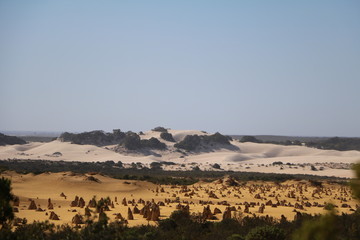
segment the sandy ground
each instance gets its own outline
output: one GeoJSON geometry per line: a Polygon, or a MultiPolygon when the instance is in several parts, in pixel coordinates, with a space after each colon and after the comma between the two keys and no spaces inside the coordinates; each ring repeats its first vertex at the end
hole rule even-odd
{"type": "MultiPolygon", "coordinates": [[[[338,206],[337,211],[341,213],[350,213],[358,207],[356,202],[351,196],[351,191],[348,187],[324,182],[323,187],[318,188],[305,181],[288,181],[278,185],[270,182],[254,182],[240,183],[228,177],[209,183],[200,182],[187,187],[182,186],[157,185],[147,182],[126,180],[119,180],[99,175],[93,175],[99,182],[89,181],[86,174],[75,174],[70,172],[54,173],[45,173],[37,175],[31,174],[23,175],[9,171],[1,174],[12,180],[13,193],[20,198],[19,211],[15,216],[19,218],[26,218],[29,223],[36,220],[48,220],[56,224],[71,223],[72,218],[78,213],[84,216],[85,208],[69,207],[75,196],[83,197],[87,206],[90,199],[95,195],[97,199],[110,197],[115,206],[106,212],[111,221],[115,221],[115,214],[120,213],[127,220],[128,206],[132,211],[135,205],[141,210],[144,204],[137,204],[138,200],[153,201],[157,203],[167,201],[164,199],[170,199],[170,203],[160,206],[160,219],[166,218],[175,210],[178,204],[189,205],[191,213],[202,213],[205,206],[209,205],[212,213],[216,207],[223,213],[214,215],[218,220],[222,220],[224,212],[227,206],[235,207],[236,211],[232,211],[232,216],[240,217],[258,215],[263,216],[268,215],[280,219],[283,214],[287,219],[292,220],[297,211],[311,214],[324,213],[324,205],[330,202],[338,206]],[[34,200],[37,206],[44,211],[28,210],[30,199],[34,200]],[[59,216],[60,220],[49,220],[49,211],[53,211],[59,216]],[[46,209],[49,197],[54,206],[53,210],[46,209]],[[245,202],[255,204],[249,208],[249,213],[245,213],[245,202]],[[263,213],[259,213],[259,206],[267,204],[263,213]],[[123,197],[128,201],[127,206],[122,205],[123,197]],[[60,196],[61,192],[66,195],[66,199],[60,196]],[[269,200],[274,204],[278,205],[269,205],[269,200]],[[202,205],[199,201],[206,201],[202,205]],[[134,200],[135,204],[128,202],[134,200]],[[311,203],[311,207],[305,205],[311,203]],[[302,205],[296,207],[296,204],[302,205]],[[345,204],[350,206],[341,206],[345,204]]],[[[134,214],[134,220],[128,220],[130,226],[145,224],[157,224],[153,221],[148,221],[139,214],[134,214]]],[[[93,217],[98,216],[93,212],[93,217]]]]}
{"type": "MultiPolygon", "coordinates": [[[[346,177],[353,177],[353,173],[350,165],[360,161],[360,151],[346,151],[324,150],[310,148],[303,146],[285,146],[270,144],[246,143],[241,143],[237,141],[232,141],[232,146],[227,148],[223,146],[206,149],[201,152],[197,152],[188,154],[184,152],[178,152],[173,143],[160,139],[160,132],[149,131],[140,137],[146,139],[154,137],[167,144],[168,150],[164,151],[158,151],[130,152],[132,151],[117,152],[113,151],[115,146],[109,146],[99,147],[91,145],[79,145],[66,142],[54,141],[47,143],[32,142],[24,145],[16,145],[0,146],[0,159],[33,159],[74,161],[101,162],[111,160],[116,162],[120,161],[124,163],[140,162],[147,166],[152,162],[170,161],[176,163],[176,165],[165,166],[164,170],[191,170],[194,166],[198,166],[202,170],[216,170],[211,166],[216,163],[220,165],[222,170],[276,173],[301,174],[308,174],[325,176],[346,177]],[[283,162],[282,166],[271,164],[274,162],[283,162]],[[311,170],[311,165],[314,165],[318,171],[311,170]],[[61,156],[53,154],[60,151],[61,156]]],[[[169,130],[176,141],[182,140],[185,136],[194,134],[203,135],[207,133],[195,130],[169,130]]]]}

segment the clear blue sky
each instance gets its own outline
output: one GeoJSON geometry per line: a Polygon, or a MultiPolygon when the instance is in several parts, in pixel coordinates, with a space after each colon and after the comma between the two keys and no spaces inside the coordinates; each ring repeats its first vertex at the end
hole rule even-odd
{"type": "Polygon", "coordinates": [[[197,129],[228,134],[264,134],[318,136],[360,136],[360,1],[341,0],[337,1],[229,1],[76,1],[32,1],[0,0],[0,130],[61,131],[81,131],[97,129],[147,130],[159,125],[176,129],[197,129]]]}

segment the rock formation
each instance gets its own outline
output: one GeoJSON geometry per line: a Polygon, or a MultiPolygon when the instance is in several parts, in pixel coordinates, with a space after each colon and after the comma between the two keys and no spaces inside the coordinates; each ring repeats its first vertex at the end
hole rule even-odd
{"type": "Polygon", "coordinates": [[[134,220],[133,214],[129,206],[128,208],[128,218],[126,219],[130,220],[134,220]]]}
{"type": "Polygon", "coordinates": [[[83,224],[83,218],[80,214],[76,214],[72,219],[72,223],[78,225],[79,224],[83,224]]]}
{"type": "Polygon", "coordinates": [[[37,208],[36,204],[34,200],[31,200],[31,202],[28,208],[28,210],[36,210],[37,208]]]}
{"type": "Polygon", "coordinates": [[[53,202],[52,204],[50,197],[48,200],[48,204],[47,208],[50,210],[54,209],[53,202]]]}
{"type": "Polygon", "coordinates": [[[60,220],[58,216],[55,212],[51,211],[50,214],[50,215],[49,219],[52,220],[60,220]]]}
{"type": "Polygon", "coordinates": [[[227,207],[223,214],[223,220],[226,219],[230,219],[231,217],[231,209],[228,207],[227,207]]]}

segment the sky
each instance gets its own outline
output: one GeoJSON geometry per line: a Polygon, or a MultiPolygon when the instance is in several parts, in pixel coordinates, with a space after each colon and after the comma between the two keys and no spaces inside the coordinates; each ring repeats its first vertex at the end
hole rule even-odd
{"type": "Polygon", "coordinates": [[[36,1],[0,0],[0,130],[55,131],[88,131],[98,129],[109,131],[116,128],[123,130],[144,131],[160,126],[176,129],[196,129],[227,134],[315,136],[360,136],[360,1],[343,0],[307,1],[234,1],[188,0],[176,1],[94,1],[88,0],[36,1]]]}

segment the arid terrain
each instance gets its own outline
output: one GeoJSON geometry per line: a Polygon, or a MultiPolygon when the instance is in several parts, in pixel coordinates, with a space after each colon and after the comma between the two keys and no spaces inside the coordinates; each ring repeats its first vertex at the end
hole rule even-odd
{"type": "MultiPolygon", "coordinates": [[[[95,168],[93,172],[64,172],[64,170],[53,172],[40,171],[20,174],[13,171],[5,171],[0,175],[11,179],[14,194],[18,197],[15,202],[17,225],[27,222],[48,220],[58,225],[65,224],[83,224],[88,220],[96,220],[101,212],[105,212],[111,221],[127,222],[131,226],[146,224],[155,224],[158,220],[168,218],[173,211],[181,209],[211,221],[217,221],[227,218],[242,218],[246,216],[271,216],[278,220],[282,219],[293,220],[303,213],[314,215],[324,213],[326,204],[333,204],[338,214],[355,212],[358,206],[347,183],[322,180],[289,180],[281,182],[265,181],[238,181],[229,176],[209,179],[205,182],[201,180],[191,185],[161,185],[139,180],[117,179],[98,173],[95,168]]],[[[52,164],[52,161],[76,162],[109,162],[114,177],[117,169],[140,170],[146,168],[149,172],[158,163],[156,171],[188,171],[196,175],[196,171],[258,172],[265,173],[307,174],[321,176],[349,178],[353,177],[352,165],[360,159],[360,151],[342,151],[315,149],[304,146],[287,146],[264,143],[242,142],[217,133],[213,135],[200,131],[165,130],[171,140],[166,140],[161,136],[161,132],[152,130],[141,134],[115,132],[122,135],[125,140],[127,136],[138,137],[138,144],[153,144],[135,149],[129,149],[126,144],[101,144],[104,138],[89,136],[96,140],[98,144],[75,144],[61,137],[50,142],[30,142],[23,144],[0,146],[0,160],[9,162],[23,160],[16,165],[27,164],[25,160],[48,160],[43,164],[52,164]],[[200,136],[197,147],[192,150],[184,150],[178,146],[188,136],[200,136]],[[155,142],[162,149],[152,148],[155,142]]],[[[106,137],[103,132],[92,132],[106,137]]],[[[83,137],[84,141],[89,141],[89,137],[83,137]]]]}
{"type": "Polygon", "coordinates": [[[209,183],[201,182],[188,186],[158,185],[143,181],[119,180],[95,174],[77,174],[70,172],[34,174],[20,174],[6,170],[0,175],[11,179],[14,194],[19,197],[19,201],[14,205],[18,210],[16,217],[22,219],[26,218],[28,223],[39,220],[48,220],[56,224],[69,223],[67,224],[84,223],[89,218],[95,218],[99,215],[90,201],[95,195],[97,200],[109,198],[104,211],[111,220],[128,221],[129,226],[144,224],[155,224],[157,220],[167,218],[174,210],[188,208],[190,213],[202,215],[209,220],[221,220],[228,217],[261,216],[272,216],[279,220],[284,217],[291,221],[300,213],[316,214],[325,212],[324,207],[328,202],[334,204],[338,213],[351,213],[358,207],[356,202],[352,197],[352,192],[348,186],[327,182],[291,181],[281,183],[261,182],[257,181],[251,182],[239,182],[229,177],[225,177],[209,183]],[[82,221],[73,218],[77,214],[82,221]],[[57,219],[52,212],[56,214],[58,220],[49,219],[57,219]],[[86,216],[89,212],[91,216],[86,216]]]}

